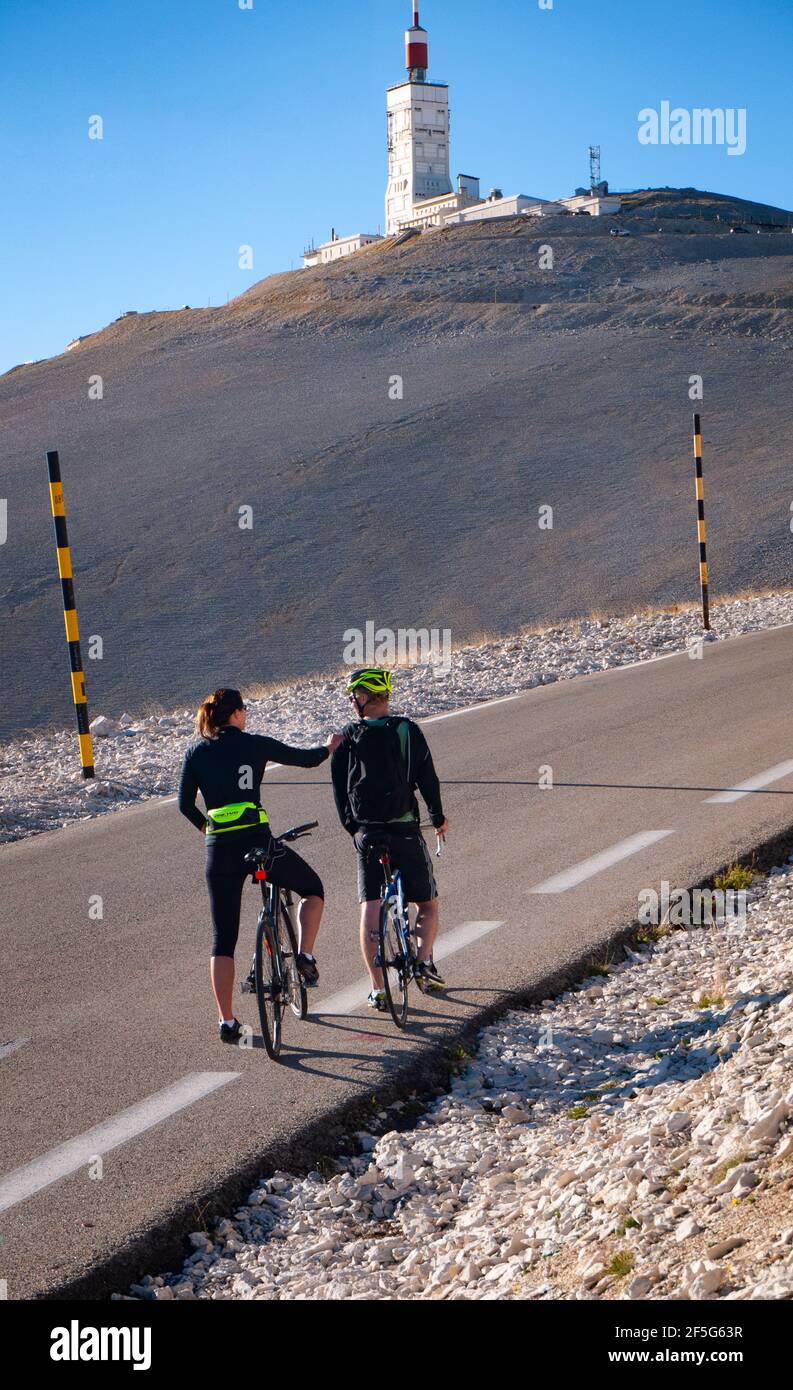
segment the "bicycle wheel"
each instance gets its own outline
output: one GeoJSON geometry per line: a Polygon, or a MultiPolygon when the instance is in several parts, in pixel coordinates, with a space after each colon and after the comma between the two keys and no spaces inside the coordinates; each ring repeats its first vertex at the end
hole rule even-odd
{"type": "Polygon", "coordinates": [[[277,910],[278,916],[277,921],[280,952],[283,965],[283,974],[285,994],[293,1013],[302,1020],[307,1016],[307,990],[297,966],[298,947],[290,911],[283,894],[279,893],[277,910]]]}
{"type": "Polygon", "coordinates": [[[408,1008],[408,979],[409,963],[404,952],[400,933],[395,920],[392,902],[384,902],[381,906],[379,928],[379,958],[384,980],[384,987],[389,1010],[396,1025],[402,1029],[405,1025],[408,1008]]]}
{"type": "Polygon", "coordinates": [[[269,910],[262,910],[257,926],[255,953],[255,973],[256,993],[263,1038],[268,1055],[274,1059],[278,1057],[281,1046],[284,999],[279,945],[269,910]]]}

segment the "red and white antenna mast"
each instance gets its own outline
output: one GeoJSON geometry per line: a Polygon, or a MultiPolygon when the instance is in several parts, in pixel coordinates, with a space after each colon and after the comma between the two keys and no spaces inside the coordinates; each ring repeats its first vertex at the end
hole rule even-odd
{"type": "Polygon", "coordinates": [[[419,7],[418,0],[412,0],[412,12],[413,20],[412,27],[405,32],[406,65],[410,81],[425,82],[427,77],[428,63],[428,35],[426,30],[421,27],[419,19],[419,7]]]}

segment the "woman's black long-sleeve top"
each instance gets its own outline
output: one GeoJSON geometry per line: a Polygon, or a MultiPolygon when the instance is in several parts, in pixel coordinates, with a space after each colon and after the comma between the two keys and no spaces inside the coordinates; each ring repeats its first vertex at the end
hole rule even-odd
{"type": "Polygon", "coordinates": [[[290,766],[313,768],[329,757],[329,750],[324,746],[307,749],[294,748],[268,736],[251,734],[230,725],[220,729],[216,738],[199,740],[188,749],[183,763],[178,796],[179,809],[199,830],[203,830],[207,819],[196,806],[196,798],[199,791],[207,808],[212,809],[248,800],[260,805],[261,781],[268,761],[290,766]]]}

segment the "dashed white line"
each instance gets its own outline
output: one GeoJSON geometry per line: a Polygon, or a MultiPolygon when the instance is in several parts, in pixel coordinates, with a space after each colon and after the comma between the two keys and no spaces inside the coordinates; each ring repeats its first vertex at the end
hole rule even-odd
{"type": "Polygon", "coordinates": [[[734,802],[752,792],[762,789],[771,783],[793,774],[793,760],[788,760],[768,769],[738,784],[734,788],[721,791],[705,799],[704,804],[725,804],[734,802]]]}
{"type": "Polygon", "coordinates": [[[640,832],[539,883],[529,890],[532,894],[553,894],[562,892],[574,887],[675,832],[670,829],[653,831],[640,832]]]}
{"type": "Polygon", "coordinates": [[[151,1128],[239,1077],[240,1072],[202,1072],[189,1074],[173,1085],[120,1112],[114,1117],[65,1142],[0,1179],[0,1211],[7,1210],[57,1181],[76,1172],[98,1154],[104,1154],[151,1128]]]}
{"type": "MultiPolygon", "coordinates": [[[[461,950],[468,945],[504,925],[504,921],[470,921],[437,938],[434,950],[434,958],[439,961],[461,950]]],[[[320,1001],[312,1011],[318,1014],[342,1015],[351,1013],[365,1001],[371,987],[369,979],[364,977],[355,984],[320,1001]]]]}
{"type": "Polygon", "coordinates": [[[30,1038],[22,1037],[24,1038],[18,1038],[7,1043],[0,1045],[0,1060],[10,1055],[31,1042],[30,1038]]]}
{"type": "Polygon", "coordinates": [[[470,921],[437,938],[433,954],[435,959],[439,960],[444,959],[462,949],[466,946],[504,925],[504,921],[498,920],[488,921],[470,921]]]}

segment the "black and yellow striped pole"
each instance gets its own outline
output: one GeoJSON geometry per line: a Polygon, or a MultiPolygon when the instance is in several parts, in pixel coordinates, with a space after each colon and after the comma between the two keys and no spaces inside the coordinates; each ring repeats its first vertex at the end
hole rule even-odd
{"type": "Polygon", "coordinates": [[[62,589],[65,627],[71,668],[72,694],[76,712],[81,763],[84,779],[92,778],[95,774],[91,733],[89,729],[86,695],[73,583],[73,576],[58,451],[47,451],[47,460],[51,505],[56,541],[58,570],[62,589]]]}
{"type": "Polygon", "coordinates": [[[710,631],[709,606],[709,590],[704,509],[704,487],[702,461],[702,443],[700,417],[699,413],[694,413],[694,446],[697,508],[697,528],[699,551],[699,567],[703,620],[703,628],[710,631]]]}

